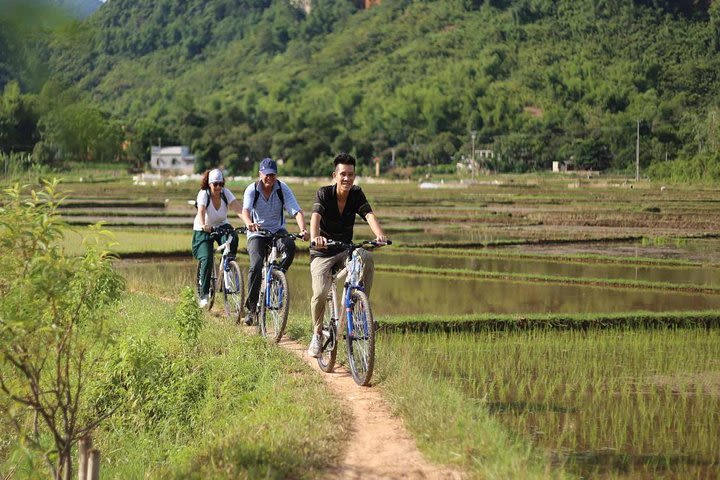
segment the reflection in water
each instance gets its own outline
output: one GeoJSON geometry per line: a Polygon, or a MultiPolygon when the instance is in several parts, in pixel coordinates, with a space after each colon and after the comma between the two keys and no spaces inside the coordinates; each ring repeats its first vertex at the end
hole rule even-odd
{"type": "MultiPolygon", "coordinates": [[[[426,275],[377,272],[372,294],[373,309],[378,316],[406,314],[537,313],[578,313],[638,311],[671,311],[720,309],[720,295],[712,295],[650,290],[601,288],[596,287],[480,279],[459,279],[426,275]]],[[[131,288],[170,296],[177,295],[183,286],[194,285],[196,262],[189,260],[156,259],[150,262],[118,262],[119,271],[128,278],[131,288]]],[[[291,312],[309,315],[309,300],[311,293],[309,266],[297,263],[290,269],[291,312]]],[[[247,270],[247,258],[240,257],[242,269],[247,270]]]]}
{"type": "Polygon", "coordinates": [[[414,265],[435,268],[451,268],[535,275],[559,276],[563,277],[638,280],[644,281],[709,286],[720,286],[720,269],[703,267],[636,266],[632,265],[579,263],[564,263],[552,260],[500,258],[491,256],[482,256],[470,257],[398,253],[387,250],[377,252],[378,262],[402,265],[414,265]]]}

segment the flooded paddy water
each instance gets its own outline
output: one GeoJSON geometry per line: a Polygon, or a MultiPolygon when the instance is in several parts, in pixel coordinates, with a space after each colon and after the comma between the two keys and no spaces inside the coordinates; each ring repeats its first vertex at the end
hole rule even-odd
{"type": "MultiPolygon", "coordinates": [[[[378,316],[391,315],[433,314],[443,315],[491,313],[503,314],[558,313],[605,313],[635,311],[674,311],[720,309],[720,295],[657,290],[593,287],[544,282],[523,282],[500,280],[456,278],[452,277],[377,271],[372,293],[373,308],[378,316]]],[[[120,261],[117,268],[127,277],[131,288],[151,292],[156,291],[164,295],[177,295],[183,286],[193,286],[196,267],[196,261],[158,258],[139,261],[120,261]]],[[[309,301],[311,294],[310,277],[307,264],[299,262],[290,268],[289,279],[292,300],[291,313],[309,315],[309,301]]],[[[247,258],[243,254],[239,258],[243,270],[247,272],[247,258]]],[[[379,254],[376,264],[385,263],[379,254]]]]}

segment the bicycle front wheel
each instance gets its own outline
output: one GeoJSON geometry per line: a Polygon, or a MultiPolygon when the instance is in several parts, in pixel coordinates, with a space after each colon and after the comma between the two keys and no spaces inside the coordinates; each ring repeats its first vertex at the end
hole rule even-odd
{"type": "Polygon", "coordinates": [[[329,373],[333,371],[336,359],[337,351],[337,331],[338,319],[335,289],[333,286],[329,292],[326,300],[325,311],[322,325],[321,356],[317,358],[318,365],[322,371],[329,373]]]}
{"type": "Polygon", "coordinates": [[[270,281],[266,286],[265,291],[261,291],[261,295],[266,295],[261,300],[258,318],[261,335],[275,342],[279,342],[283,334],[286,327],[290,300],[287,280],[285,274],[280,270],[273,268],[270,281]],[[265,292],[269,290],[269,294],[265,292]]]}
{"type": "Polygon", "coordinates": [[[375,349],[375,324],[367,295],[363,291],[355,290],[351,293],[352,308],[346,331],[346,339],[348,362],[353,378],[358,385],[364,386],[369,384],[373,373],[375,349]]]}
{"type": "Polygon", "coordinates": [[[244,287],[243,276],[239,266],[235,260],[228,262],[228,271],[223,271],[223,287],[222,285],[225,313],[229,318],[235,322],[239,322],[243,311],[244,301],[244,287]]]}

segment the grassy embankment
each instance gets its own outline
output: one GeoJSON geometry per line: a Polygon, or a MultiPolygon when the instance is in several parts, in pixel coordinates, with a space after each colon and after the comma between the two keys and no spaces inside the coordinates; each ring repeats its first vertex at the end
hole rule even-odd
{"type": "MultiPolygon", "coordinates": [[[[333,400],[320,379],[292,354],[268,344],[259,338],[242,334],[233,326],[207,314],[197,345],[191,348],[181,342],[173,316],[175,305],[150,292],[129,294],[120,306],[112,326],[116,341],[91,388],[98,404],[119,409],[95,434],[95,443],[102,453],[102,477],[107,478],[291,478],[311,477],[338,460],[346,427],[341,405],[333,400]]],[[[0,472],[14,472],[15,478],[36,478],[43,470],[42,464],[26,456],[14,441],[0,445],[0,472]]],[[[15,438],[5,424],[2,429],[10,440],[15,438]]]]}

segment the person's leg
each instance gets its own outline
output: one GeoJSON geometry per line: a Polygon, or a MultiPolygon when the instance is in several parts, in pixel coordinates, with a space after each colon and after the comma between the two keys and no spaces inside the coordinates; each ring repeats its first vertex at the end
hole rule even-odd
{"type": "Polygon", "coordinates": [[[210,234],[200,231],[193,231],[192,250],[193,257],[199,261],[200,265],[200,291],[201,295],[207,295],[209,291],[209,283],[211,275],[211,259],[213,252],[213,246],[210,234]]]}
{"type": "Polygon", "coordinates": [[[332,274],[332,269],[335,264],[344,260],[346,254],[344,252],[332,257],[317,257],[312,260],[310,266],[313,295],[311,301],[311,314],[313,322],[313,334],[320,334],[322,330],[322,320],[325,309],[327,295],[331,286],[332,274]]]}
{"type": "Polygon", "coordinates": [[[293,262],[296,249],[295,241],[291,238],[282,238],[277,240],[278,254],[285,253],[285,257],[280,264],[280,266],[284,271],[288,271],[293,262]]]}
{"type": "Polygon", "coordinates": [[[247,249],[249,257],[248,284],[248,294],[245,305],[248,312],[255,312],[258,300],[265,250],[266,252],[267,239],[260,237],[250,237],[247,242],[247,249]]]}
{"type": "Polygon", "coordinates": [[[361,257],[363,261],[363,268],[362,281],[364,286],[364,290],[369,298],[372,286],[374,277],[374,260],[372,254],[368,251],[364,249],[359,249],[358,252],[361,257]]]}
{"type": "MultiPolygon", "coordinates": [[[[232,236],[232,240],[230,246],[229,256],[234,258],[235,257],[236,257],[238,247],[239,239],[237,234],[233,234],[232,236]]],[[[221,243],[223,243],[227,240],[230,235],[231,234],[226,234],[222,236],[221,243]]]]}

